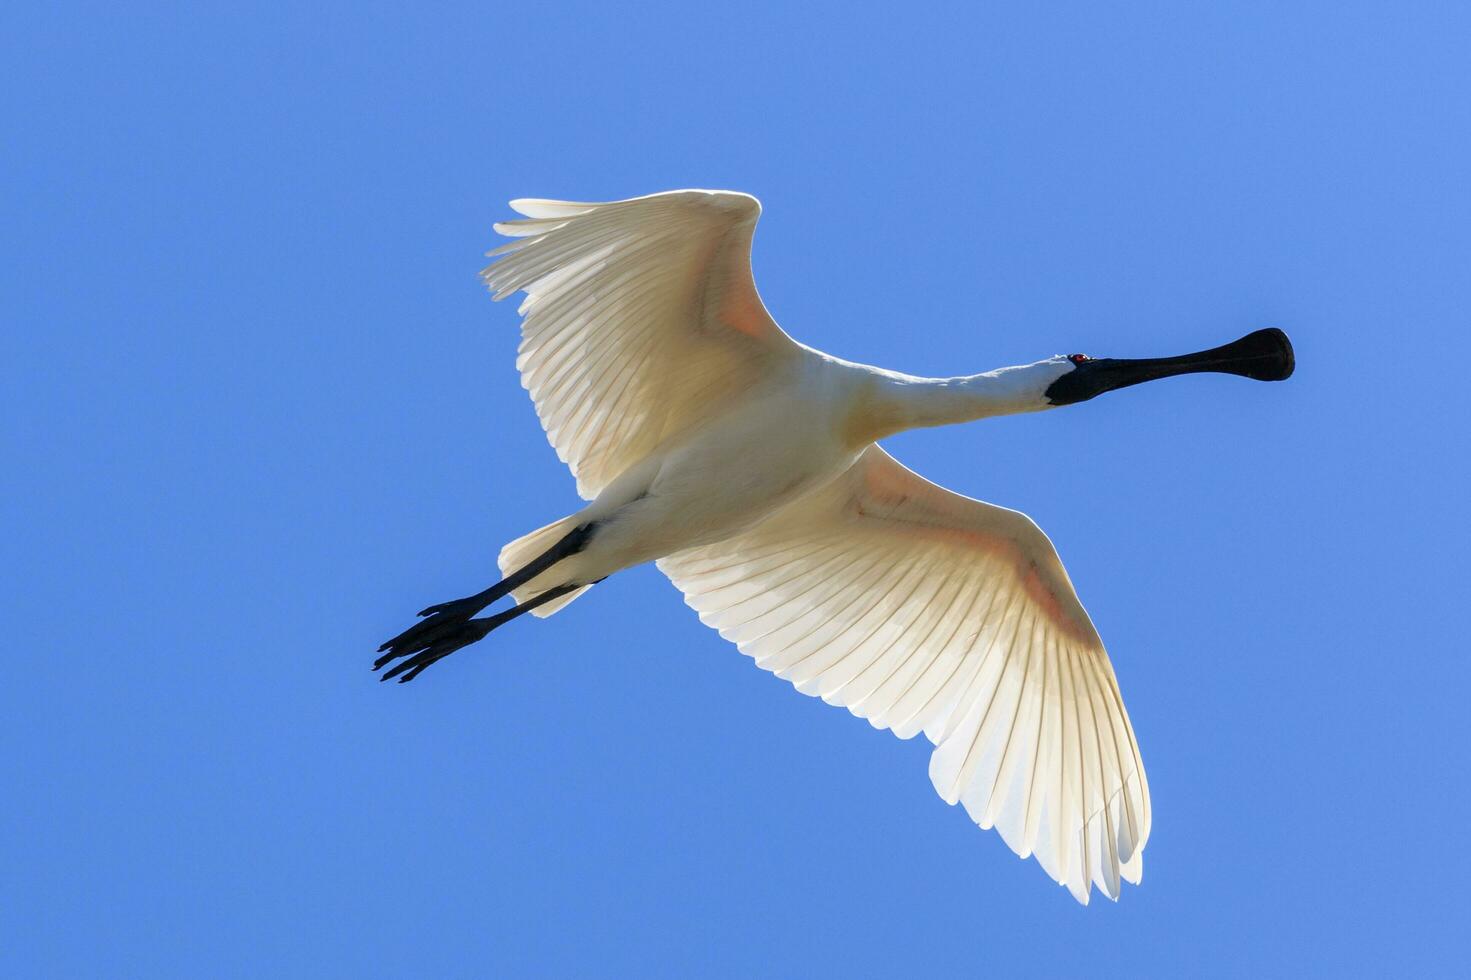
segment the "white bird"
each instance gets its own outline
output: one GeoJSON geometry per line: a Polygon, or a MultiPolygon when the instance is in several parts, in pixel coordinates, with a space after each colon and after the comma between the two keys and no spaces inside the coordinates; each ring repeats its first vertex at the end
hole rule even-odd
{"type": "Polygon", "coordinates": [[[524,290],[518,367],[551,443],[570,468],[587,507],[507,544],[498,557],[503,581],[474,596],[425,609],[420,622],[384,645],[375,669],[403,657],[384,677],[403,681],[525,611],[547,616],[614,572],[654,560],[706,622],[767,670],[906,739],[922,731],[934,745],[929,774],[939,795],[1040,865],[1084,904],[1094,884],[1116,900],[1123,880],[1138,883],[1151,821],[1149,793],[1136,741],[1105,649],[1049,539],[1027,516],[930,484],[875,444],[899,431],[1052,408],[1146,380],[1201,370],[1279,381],[1293,369],[1292,347],[1281,330],[1261,330],[1221,348],[1176,358],[1125,361],[1072,354],[964,377],[921,378],[837,359],[792,340],[767,313],[753,282],[749,252],[761,205],[748,194],[687,189],[607,204],[517,199],[510,206],[526,218],[494,226],[516,240],[488,254],[499,258],[481,274],[497,299],[524,290]],[[488,618],[471,618],[507,593],[519,604],[488,618]]]}

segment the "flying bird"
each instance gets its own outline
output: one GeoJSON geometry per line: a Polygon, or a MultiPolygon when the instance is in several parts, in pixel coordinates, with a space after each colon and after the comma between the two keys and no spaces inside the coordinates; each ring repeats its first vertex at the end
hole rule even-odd
{"type": "Polygon", "coordinates": [[[1283,331],[1265,328],[1218,348],[1165,359],[1115,359],[1073,354],[966,376],[923,378],[843,360],[798,343],[771,319],[754,284],[749,253],[761,208],[755,197],[728,191],[681,190],[605,204],[521,199],[509,205],[524,218],[494,225],[510,241],[481,274],[497,300],[524,291],[518,369],[552,445],[574,474],[585,508],[510,542],[499,553],[500,582],[475,595],[427,608],[417,623],[381,647],[374,669],[403,682],[525,612],[547,617],[616,571],[654,560],[707,623],[768,671],[905,739],[923,732],[935,746],[928,769],[936,791],[1024,857],[1031,855],[1081,903],[1095,886],[1116,900],[1123,880],[1138,884],[1151,823],[1150,799],[1139,751],[1106,651],[1050,540],[1026,515],[949,491],[908,470],[876,442],[901,431],[1071,405],[1133,384],[1193,372],[1221,372],[1264,381],[1285,380],[1294,370],[1293,350],[1283,331]],[[508,594],[516,605],[483,618],[477,615],[508,594]]]}

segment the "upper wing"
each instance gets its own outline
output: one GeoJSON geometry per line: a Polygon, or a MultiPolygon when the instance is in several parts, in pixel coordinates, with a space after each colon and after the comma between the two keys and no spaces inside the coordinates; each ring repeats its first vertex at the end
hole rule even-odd
{"type": "Polygon", "coordinates": [[[755,198],[739,193],[689,190],[600,204],[531,200],[512,201],[510,206],[528,218],[496,224],[496,231],[519,239],[488,254],[501,257],[481,273],[498,300],[518,290],[526,291],[518,366],[551,442],[577,479],[579,494],[588,499],[663,442],[722,412],[729,402],[761,379],[776,361],[794,356],[800,348],[768,316],[751,278],[750,245],[761,207],[755,198]]]}
{"type": "Polygon", "coordinates": [[[908,470],[877,446],[871,446],[848,473],[737,538],[675,554],[658,563],[706,622],[767,670],[906,739],[923,730],[933,743],[930,778],[947,803],[961,802],[981,828],[994,826],[1018,855],[1035,854],[1043,868],[1086,904],[1092,882],[1117,899],[1121,878],[1138,883],[1150,821],[1149,795],[1136,743],[1106,652],[1049,540],[1026,515],[951,493],[908,470]]]}

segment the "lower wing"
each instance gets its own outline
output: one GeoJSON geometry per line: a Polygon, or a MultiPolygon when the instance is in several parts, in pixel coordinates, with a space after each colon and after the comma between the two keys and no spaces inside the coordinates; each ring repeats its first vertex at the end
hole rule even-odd
{"type": "Polygon", "coordinates": [[[994,826],[1017,855],[1034,855],[1047,873],[1086,904],[1093,884],[1117,900],[1121,879],[1138,883],[1150,824],[1150,799],[1137,745],[1106,652],[1049,540],[1026,515],[949,492],[908,470],[875,445],[841,478],[737,538],[671,555],[658,563],[702,618],[762,667],[904,739],[923,731],[936,746],[929,765],[932,782],[947,803],[960,802],[983,829],[994,826]]]}

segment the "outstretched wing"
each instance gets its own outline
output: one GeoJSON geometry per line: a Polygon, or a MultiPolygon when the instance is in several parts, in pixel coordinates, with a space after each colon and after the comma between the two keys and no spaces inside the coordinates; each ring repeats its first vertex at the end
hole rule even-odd
{"type": "Polygon", "coordinates": [[[488,254],[500,258],[481,273],[498,300],[518,290],[526,291],[518,367],[552,445],[576,476],[579,494],[588,499],[662,443],[719,414],[762,379],[778,361],[795,356],[799,348],[770,318],[756,291],[750,267],[750,246],[761,207],[755,198],[734,192],[685,190],[605,204],[517,199],[510,206],[528,218],[496,224],[497,232],[519,239],[488,254]]]}
{"type": "Polygon", "coordinates": [[[737,538],[675,554],[658,563],[703,619],[765,669],[906,739],[923,730],[936,747],[929,763],[932,783],[947,803],[961,802],[981,828],[995,826],[1010,847],[1022,857],[1034,854],[1047,873],[1086,904],[1092,882],[1116,900],[1122,879],[1138,883],[1150,821],[1149,796],[1137,745],[1104,648],[1049,540],[1026,515],[952,493],[906,469],[876,445],[870,447],[848,473],[737,538]]]}

